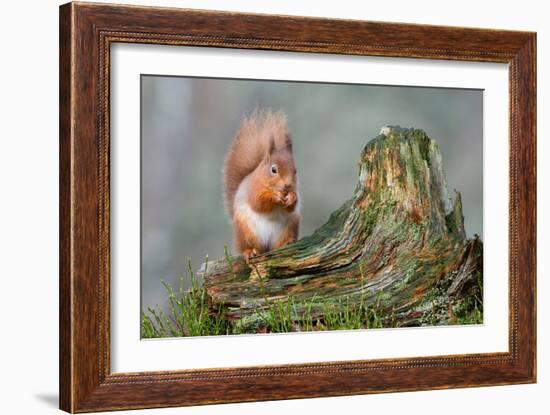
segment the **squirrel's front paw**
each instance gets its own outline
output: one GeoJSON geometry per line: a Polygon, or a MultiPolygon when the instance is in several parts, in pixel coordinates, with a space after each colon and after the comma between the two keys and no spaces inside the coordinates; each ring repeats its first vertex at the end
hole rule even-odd
{"type": "Polygon", "coordinates": [[[286,196],[282,194],[284,193],[275,192],[274,194],[273,192],[273,200],[275,203],[276,204],[283,206],[285,206],[286,200],[286,196]]]}
{"type": "Polygon", "coordinates": [[[294,208],[297,202],[297,197],[296,193],[292,192],[291,192],[287,194],[284,200],[284,206],[287,208],[294,208]]]}
{"type": "Polygon", "coordinates": [[[245,249],[242,254],[244,258],[246,263],[249,264],[250,260],[250,258],[252,258],[260,254],[259,253],[256,249],[257,248],[247,248],[249,249],[245,249]]]}

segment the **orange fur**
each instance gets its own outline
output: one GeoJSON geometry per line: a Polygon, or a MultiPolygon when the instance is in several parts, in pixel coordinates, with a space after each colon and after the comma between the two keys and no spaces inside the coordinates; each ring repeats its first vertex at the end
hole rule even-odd
{"type": "Polygon", "coordinates": [[[299,215],[291,215],[287,225],[281,235],[276,241],[274,245],[274,250],[282,247],[297,240],[299,232],[299,215]]]}
{"type": "Polygon", "coordinates": [[[284,115],[266,110],[253,112],[249,117],[244,119],[226,156],[224,166],[224,194],[226,209],[233,222],[235,247],[238,251],[244,253],[246,258],[284,245],[297,239],[299,226],[297,176],[292,151],[292,143],[284,115]],[[236,212],[236,205],[242,211],[236,212]],[[241,199],[236,200],[242,192],[241,199]]]}
{"type": "Polygon", "coordinates": [[[224,196],[226,208],[231,218],[233,214],[233,201],[238,187],[245,177],[254,171],[269,151],[270,142],[273,138],[276,148],[284,148],[290,140],[286,118],[281,112],[274,113],[268,110],[256,110],[248,117],[244,118],[225,157],[223,174],[225,191],[224,196]]]}
{"type": "Polygon", "coordinates": [[[235,247],[238,251],[246,254],[247,260],[250,256],[254,256],[261,252],[261,245],[254,233],[250,228],[246,220],[238,215],[235,215],[233,224],[234,228],[234,239],[235,247]],[[245,252],[248,250],[250,252],[245,252]]]}

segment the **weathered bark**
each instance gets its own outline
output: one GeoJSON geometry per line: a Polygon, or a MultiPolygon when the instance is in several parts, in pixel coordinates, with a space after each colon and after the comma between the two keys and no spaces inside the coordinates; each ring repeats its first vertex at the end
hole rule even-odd
{"type": "MultiPolygon", "coordinates": [[[[312,300],[337,306],[345,301],[363,301],[368,305],[376,304],[388,319],[390,315],[401,325],[442,324],[453,323],[452,305],[470,295],[479,295],[482,267],[482,244],[478,237],[466,240],[460,194],[456,192],[453,200],[449,198],[438,145],[421,130],[384,127],[380,135],[367,143],[359,159],[359,178],[353,197],[332,214],[327,222],[313,234],[285,247],[254,258],[249,267],[240,256],[218,260],[201,271],[213,310],[224,304],[226,318],[246,327],[259,326],[256,309],[265,307],[268,302],[285,300],[292,297],[297,305],[295,319],[300,320],[300,304],[312,300]]],[[[312,313],[322,318],[323,307],[313,308],[312,313]]]]}

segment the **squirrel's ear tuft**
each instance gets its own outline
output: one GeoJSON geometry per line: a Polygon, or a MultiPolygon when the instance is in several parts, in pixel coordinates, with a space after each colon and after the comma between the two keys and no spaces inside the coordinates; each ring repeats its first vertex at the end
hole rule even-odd
{"type": "Polygon", "coordinates": [[[269,143],[269,147],[268,154],[271,155],[272,155],[275,150],[275,140],[273,136],[271,136],[270,139],[269,143]]]}
{"type": "Polygon", "coordinates": [[[285,139],[285,147],[290,151],[292,151],[293,147],[291,138],[289,134],[286,134],[285,139]]]}

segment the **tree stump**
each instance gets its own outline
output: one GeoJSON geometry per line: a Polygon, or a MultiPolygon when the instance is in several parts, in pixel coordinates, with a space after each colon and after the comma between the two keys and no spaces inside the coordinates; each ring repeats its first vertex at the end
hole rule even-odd
{"type": "Polygon", "coordinates": [[[363,301],[370,306],[376,305],[386,322],[391,318],[399,326],[410,326],[458,323],[453,311],[455,305],[465,303],[470,297],[482,298],[482,243],[477,235],[471,239],[466,238],[460,193],[449,196],[438,144],[422,130],[385,126],[377,137],[367,143],[360,156],[358,182],[352,197],[333,213],[325,224],[312,234],[282,248],[254,257],[248,266],[241,256],[229,257],[205,264],[199,272],[203,278],[212,311],[223,305],[225,319],[251,330],[262,325],[256,310],[262,310],[271,302],[294,300],[294,318],[299,322],[304,304],[313,304],[313,309],[307,311],[322,319],[325,307],[315,306],[320,303],[338,307],[345,303],[363,301]]]}

